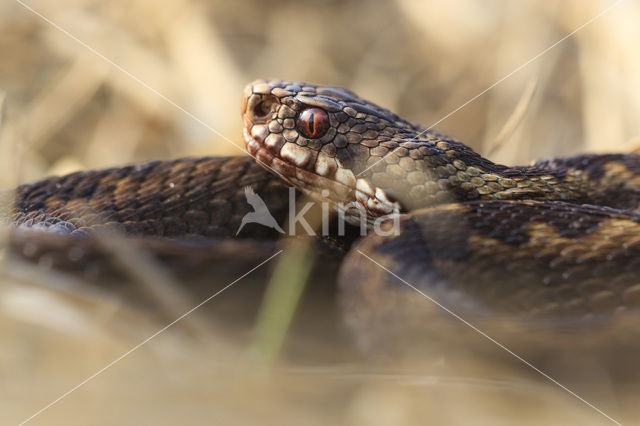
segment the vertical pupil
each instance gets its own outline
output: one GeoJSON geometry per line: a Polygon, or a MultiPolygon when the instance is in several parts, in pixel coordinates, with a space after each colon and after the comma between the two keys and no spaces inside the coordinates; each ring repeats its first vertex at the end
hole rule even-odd
{"type": "Polygon", "coordinates": [[[310,108],[303,111],[299,117],[298,127],[302,134],[304,136],[311,139],[319,138],[325,135],[330,126],[328,115],[324,110],[317,108],[310,108]]]}
{"type": "Polygon", "coordinates": [[[314,120],[315,114],[312,113],[309,118],[308,124],[309,130],[312,135],[316,133],[315,130],[315,125],[314,127],[315,122],[314,120]]]}

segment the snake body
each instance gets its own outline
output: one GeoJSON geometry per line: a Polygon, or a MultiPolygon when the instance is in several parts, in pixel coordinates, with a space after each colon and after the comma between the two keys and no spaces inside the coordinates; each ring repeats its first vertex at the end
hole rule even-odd
{"type": "MultiPolygon", "coordinates": [[[[392,320],[403,321],[416,313],[416,293],[397,278],[468,315],[549,318],[581,318],[635,312],[640,304],[640,156],[633,154],[586,155],[537,162],[530,166],[510,167],[491,162],[462,143],[409,122],[391,112],[344,89],[276,80],[257,80],[246,87],[242,102],[245,144],[251,157],[185,159],[77,173],[20,186],[15,195],[13,222],[21,228],[48,228],[58,238],[86,239],[105,227],[116,229],[129,236],[158,238],[169,252],[184,239],[230,239],[236,231],[244,214],[251,211],[244,201],[243,190],[248,185],[264,200],[274,218],[282,225],[288,213],[287,183],[315,200],[327,203],[354,225],[364,220],[371,230],[378,223],[380,230],[360,239],[346,255],[339,274],[340,300],[348,324],[355,330],[382,328],[392,320]],[[399,213],[399,222],[380,220],[399,213]]],[[[239,237],[256,240],[276,240],[278,232],[255,224],[239,237]]],[[[18,245],[34,244],[38,237],[29,234],[18,245]]]]}

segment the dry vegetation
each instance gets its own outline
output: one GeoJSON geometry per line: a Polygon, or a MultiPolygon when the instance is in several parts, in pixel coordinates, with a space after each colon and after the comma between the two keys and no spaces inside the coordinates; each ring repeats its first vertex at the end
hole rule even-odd
{"type": "MultiPolygon", "coordinates": [[[[223,1],[171,0],[165,1],[27,0],[30,6],[108,59],[102,58],[13,0],[0,2],[0,102],[3,106],[0,156],[2,189],[55,173],[190,155],[241,155],[240,96],[244,83],[259,77],[275,77],[346,86],[418,123],[432,124],[501,162],[511,164],[582,151],[617,151],[633,149],[640,134],[640,5],[628,0],[440,123],[443,117],[606,8],[612,1],[465,0],[433,1],[223,1]]],[[[415,424],[420,422],[474,424],[607,424],[607,419],[547,382],[533,380],[528,370],[512,376],[492,372],[493,381],[390,368],[382,370],[357,364],[280,363],[271,375],[237,356],[245,350],[210,338],[206,343],[169,330],[33,420],[31,424],[330,424],[415,424]]],[[[104,292],[84,292],[70,278],[50,272],[6,265],[0,272],[0,423],[15,425],[159,329],[163,324],[104,292]]],[[[628,421],[639,413],[620,408],[625,397],[614,396],[605,378],[599,391],[589,393],[606,410],[628,421]]]]}

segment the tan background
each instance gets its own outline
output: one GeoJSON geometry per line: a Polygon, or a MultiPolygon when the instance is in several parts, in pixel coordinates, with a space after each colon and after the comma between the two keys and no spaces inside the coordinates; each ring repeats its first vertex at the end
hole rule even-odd
{"type": "MultiPolygon", "coordinates": [[[[447,2],[391,1],[156,1],[140,0],[112,2],[67,0],[57,2],[31,1],[30,6],[237,144],[242,145],[238,104],[243,85],[258,77],[293,79],[344,86],[419,123],[431,125],[606,8],[611,1],[486,1],[452,0],[447,2]]],[[[52,173],[185,155],[221,154],[238,155],[239,149],[16,2],[8,0],[0,4],[0,87],[7,95],[3,145],[15,145],[10,165],[19,167],[22,181],[52,173]]],[[[628,1],[565,41],[441,123],[436,127],[486,153],[533,84],[536,88],[516,132],[508,132],[504,145],[491,157],[507,163],[524,163],[538,157],[572,154],[584,150],[620,150],[640,134],[640,56],[636,54],[640,33],[637,25],[640,8],[636,2],[628,1]]]]}
{"type": "MultiPolygon", "coordinates": [[[[239,110],[243,84],[260,77],[291,79],[345,86],[417,123],[433,124],[611,5],[612,1],[597,0],[551,1],[465,0],[431,1],[393,0],[354,1],[28,0],[33,8],[152,88],[146,87],[13,0],[0,1],[0,90],[4,98],[4,116],[0,136],[0,174],[3,188],[54,173],[189,155],[237,155],[242,153],[221,135],[242,146],[239,110]],[[158,95],[163,95],[220,133],[215,133],[158,95]]],[[[32,424],[255,424],[257,418],[266,424],[414,424],[419,419],[448,423],[491,424],[504,418],[523,423],[606,424],[606,419],[556,387],[510,383],[508,395],[495,391],[505,384],[450,382],[434,387],[433,377],[354,374],[350,366],[317,366],[286,372],[274,382],[246,383],[243,369],[229,368],[228,358],[216,359],[219,349],[193,347],[168,332],[34,420],[32,424]]],[[[640,134],[640,4],[627,0],[436,126],[438,130],[464,141],[499,162],[511,164],[582,151],[615,151],[635,148],[640,134]]],[[[160,326],[121,308],[118,301],[78,299],[22,284],[42,280],[55,287],[56,278],[31,276],[19,279],[3,276],[0,303],[0,424],[13,424],[25,418],[140,341],[160,326]]],[[[595,394],[609,409],[616,406],[604,380],[604,391],[595,394]]]]}

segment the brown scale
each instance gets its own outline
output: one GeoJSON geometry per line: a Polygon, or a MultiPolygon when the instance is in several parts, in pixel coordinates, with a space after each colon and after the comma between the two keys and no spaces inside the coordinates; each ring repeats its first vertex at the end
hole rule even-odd
{"type": "MultiPolygon", "coordinates": [[[[23,185],[18,188],[14,205],[16,223],[21,224],[29,218],[42,214],[46,217],[55,217],[57,227],[62,226],[83,233],[96,226],[110,226],[123,225],[126,233],[133,235],[182,237],[216,235],[231,235],[239,225],[242,217],[251,210],[244,202],[244,186],[252,186],[264,196],[277,220],[283,222],[287,211],[287,187],[262,169],[249,157],[218,158],[184,159],[102,170],[76,173],[61,177],[54,177],[32,184],[23,185]]],[[[267,228],[251,227],[239,237],[250,238],[256,236],[263,237],[270,234],[267,228]]],[[[29,225],[38,223],[32,220],[29,225]]]]}

